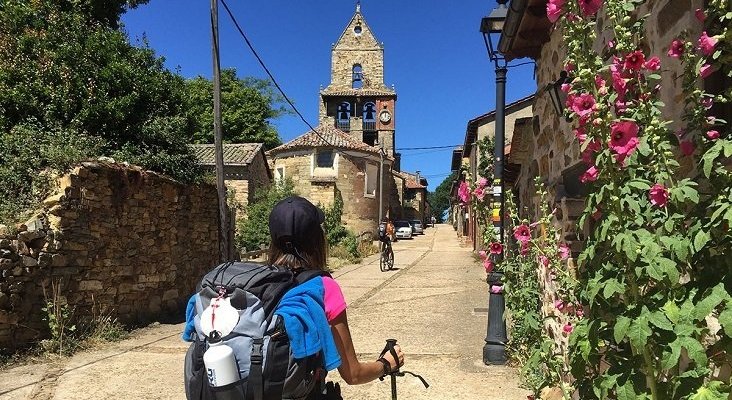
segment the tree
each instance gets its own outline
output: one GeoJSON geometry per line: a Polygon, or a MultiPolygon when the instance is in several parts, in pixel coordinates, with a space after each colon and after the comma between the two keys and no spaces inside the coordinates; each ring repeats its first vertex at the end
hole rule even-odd
{"type": "MultiPolygon", "coordinates": [[[[280,145],[281,141],[275,128],[270,124],[271,120],[288,112],[282,103],[284,99],[274,92],[272,85],[269,81],[255,78],[238,78],[234,68],[223,69],[221,73],[222,109],[222,132],[224,142],[231,143],[264,142],[265,148],[270,149],[280,145]]],[[[214,143],[213,128],[213,82],[203,77],[199,76],[186,82],[189,102],[189,118],[194,124],[192,131],[191,141],[195,143],[214,143]]]]}
{"type": "Polygon", "coordinates": [[[441,183],[433,192],[428,193],[428,200],[432,207],[432,214],[440,224],[444,221],[445,212],[450,208],[450,192],[453,181],[456,179],[456,173],[454,172],[447,177],[441,183]]]}
{"type": "MultiPolygon", "coordinates": [[[[187,137],[192,125],[188,119],[184,78],[164,68],[163,60],[147,47],[138,48],[130,45],[125,34],[117,29],[120,15],[126,8],[146,3],[141,1],[103,0],[16,1],[4,2],[0,12],[0,134],[5,145],[0,145],[0,163],[6,167],[0,178],[0,203],[18,205],[19,195],[5,179],[24,181],[29,188],[40,184],[41,171],[60,170],[83,157],[110,156],[185,180],[196,179],[199,174],[194,156],[188,146],[187,137]],[[17,160],[21,154],[32,158],[27,169],[20,163],[10,164],[10,160],[17,160]],[[63,137],[83,136],[84,140],[64,142],[63,137]],[[39,142],[52,146],[45,150],[37,150],[39,142]],[[50,156],[59,151],[67,152],[65,157],[50,156]]],[[[33,200],[41,200],[45,190],[34,190],[32,196],[21,198],[20,205],[31,206],[33,200]]]]}

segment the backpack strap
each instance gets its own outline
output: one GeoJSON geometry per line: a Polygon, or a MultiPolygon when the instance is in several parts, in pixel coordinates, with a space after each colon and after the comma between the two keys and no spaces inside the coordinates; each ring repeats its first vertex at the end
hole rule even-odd
{"type": "Polygon", "coordinates": [[[322,270],[303,269],[295,271],[295,282],[297,286],[304,283],[315,277],[323,276],[332,277],[330,273],[326,271],[322,270]]]}
{"type": "Polygon", "coordinates": [[[263,370],[262,366],[263,362],[263,350],[264,338],[255,338],[253,340],[249,378],[248,376],[247,385],[246,396],[247,400],[263,400],[264,389],[263,386],[263,370]]]}

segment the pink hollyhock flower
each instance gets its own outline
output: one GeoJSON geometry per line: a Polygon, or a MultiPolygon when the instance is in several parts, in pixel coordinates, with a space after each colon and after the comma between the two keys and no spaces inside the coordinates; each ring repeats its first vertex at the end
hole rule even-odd
{"type": "Polygon", "coordinates": [[[702,54],[706,56],[710,56],[714,51],[715,47],[718,42],[717,38],[708,36],[706,31],[703,31],[698,41],[698,48],[702,53],[702,54]]]}
{"type": "Polygon", "coordinates": [[[525,242],[520,242],[520,255],[527,255],[529,251],[529,242],[527,241],[525,242]]]}
{"type": "Polygon", "coordinates": [[[565,260],[569,258],[570,254],[570,250],[569,246],[565,243],[561,243],[559,246],[558,251],[562,260],[565,260]]]}
{"type": "Polygon", "coordinates": [[[582,183],[593,182],[597,180],[599,175],[599,172],[597,168],[593,165],[586,171],[580,176],[580,180],[582,183]]]}
{"type": "Polygon", "coordinates": [[[597,11],[601,8],[603,1],[601,0],[579,0],[579,5],[583,16],[588,17],[593,15],[597,13],[597,11]]]}
{"type": "Polygon", "coordinates": [[[570,334],[573,330],[573,325],[572,327],[571,323],[567,323],[563,328],[563,332],[566,334],[570,334]]]}
{"type": "Polygon", "coordinates": [[[562,311],[564,309],[565,305],[563,301],[561,300],[555,300],[554,302],[554,306],[558,311],[562,311]]]}
{"type": "Polygon", "coordinates": [[[720,137],[720,133],[716,130],[710,130],[706,132],[706,135],[709,139],[714,140],[718,139],[720,137]]]}
{"type": "Polygon", "coordinates": [[[667,55],[670,57],[676,58],[680,58],[681,56],[684,52],[684,42],[679,39],[674,39],[671,43],[667,55]]]}
{"type": "Polygon", "coordinates": [[[649,70],[653,71],[657,71],[660,70],[661,66],[661,62],[659,57],[655,56],[653,56],[645,62],[644,67],[649,70]]]}
{"type": "Polygon", "coordinates": [[[565,83],[564,83],[560,86],[560,90],[565,93],[569,93],[570,92],[572,87],[571,84],[565,83]]]}
{"type": "Polygon", "coordinates": [[[470,189],[467,183],[468,182],[462,181],[458,189],[458,196],[462,202],[463,203],[469,203],[470,197],[470,189]]]}
{"type": "Polygon", "coordinates": [[[567,63],[565,66],[564,70],[569,73],[574,71],[576,67],[575,66],[573,63],[567,63]]]}
{"type": "Polygon", "coordinates": [[[496,294],[501,294],[503,291],[503,286],[499,285],[491,285],[490,290],[491,293],[496,294]]]}
{"type": "Polygon", "coordinates": [[[503,251],[503,246],[501,243],[497,242],[492,242],[490,245],[490,253],[493,254],[501,254],[503,251]]]}
{"type": "Polygon", "coordinates": [[[686,134],[687,133],[685,129],[684,128],[680,128],[674,132],[675,136],[680,139],[684,137],[686,134]]]}
{"type": "Polygon", "coordinates": [[[575,136],[581,144],[587,139],[587,135],[584,129],[580,127],[581,128],[574,129],[573,132],[575,136]]]}
{"type": "Polygon", "coordinates": [[[550,265],[550,261],[546,256],[542,255],[541,254],[538,258],[538,260],[544,267],[548,267],[550,265]]]}
{"type": "Polygon", "coordinates": [[[473,195],[480,201],[483,201],[485,193],[485,192],[482,187],[478,187],[473,191],[473,195]]]}
{"type": "Polygon", "coordinates": [[[620,95],[624,95],[627,91],[627,81],[620,72],[612,72],[611,76],[612,80],[612,85],[615,91],[620,95]]]}
{"type": "Polygon", "coordinates": [[[576,311],[576,316],[580,318],[582,318],[584,315],[584,308],[582,307],[578,307],[576,311]]]}
{"type": "Polygon", "coordinates": [[[664,185],[660,184],[655,184],[650,188],[649,193],[649,197],[652,205],[659,207],[665,207],[669,198],[669,193],[667,189],[664,185]]]}
{"type": "Polygon", "coordinates": [[[712,125],[714,125],[715,124],[717,120],[715,116],[708,116],[707,119],[707,124],[712,125]]]}
{"type": "Polygon", "coordinates": [[[486,273],[490,273],[494,270],[495,264],[490,259],[486,258],[487,259],[483,260],[483,265],[486,272],[486,273]]]}
{"type": "Polygon", "coordinates": [[[564,4],[564,0],[550,0],[547,4],[547,16],[550,22],[554,23],[560,18],[563,11],[562,8],[564,4]]]}
{"type": "Polygon", "coordinates": [[[713,67],[709,64],[705,64],[700,67],[700,74],[702,78],[706,78],[710,76],[714,71],[713,67]]]}
{"type": "Polygon", "coordinates": [[[611,124],[611,136],[609,146],[617,155],[618,161],[620,162],[633,153],[638,145],[639,142],[637,136],[639,129],[638,125],[633,121],[619,121],[611,124]]]}
{"type": "Polygon", "coordinates": [[[645,56],[641,50],[637,50],[625,56],[624,68],[631,71],[639,71],[643,66],[645,62],[645,56]]]}
{"type": "Polygon", "coordinates": [[[481,259],[481,260],[485,260],[487,258],[487,254],[486,251],[482,250],[480,251],[478,252],[480,253],[478,253],[481,259]]]}
{"type": "Polygon", "coordinates": [[[478,187],[483,188],[484,188],[488,185],[488,181],[486,178],[482,177],[481,177],[478,182],[478,187]]]}
{"type": "Polygon", "coordinates": [[[709,97],[703,97],[701,101],[701,105],[706,109],[708,110],[712,108],[713,104],[713,99],[709,97]]]}
{"type": "Polygon", "coordinates": [[[514,238],[520,242],[525,243],[531,240],[531,234],[528,226],[524,224],[517,226],[514,230],[514,238]]]}
{"type": "Polygon", "coordinates": [[[685,156],[689,156],[693,154],[695,151],[695,146],[693,142],[688,140],[685,140],[681,141],[679,146],[681,150],[681,151],[685,156]]]}
{"type": "Polygon", "coordinates": [[[584,93],[580,95],[573,98],[573,101],[571,106],[572,110],[580,116],[585,116],[591,113],[595,104],[595,99],[590,93],[584,93]]]}
{"type": "Polygon", "coordinates": [[[598,89],[603,87],[606,85],[606,81],[603,79],[601,75],[596,75],[595,78],[595,82],[596,86],[598,89]]]}
{"type": "Polygon", "coordinates": [[[699,8],[695,10],[695,16],[701,23],[705,22],[706,18],[706,16],[703,10],[699,8]]]}
{"type": "Polygon", "coordinates": [[[607,47],[611,49],[615,47],[615,41],[611,40],[607,42],[607,47]]]}

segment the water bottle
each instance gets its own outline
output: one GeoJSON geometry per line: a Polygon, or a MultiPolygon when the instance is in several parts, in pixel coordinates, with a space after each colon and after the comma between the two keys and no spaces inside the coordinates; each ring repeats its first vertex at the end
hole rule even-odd
{"type": "Polygon", "coordinates": [[[238,366],[232,348],[228,346],[221,341],[221,334],[217,331],[212,331],[209,337],[209,347],[205,352],[203,356],[203,361],[206,369],[209,385],[212,387],[219,387],[231,384],[240,380],[238,366]]]}

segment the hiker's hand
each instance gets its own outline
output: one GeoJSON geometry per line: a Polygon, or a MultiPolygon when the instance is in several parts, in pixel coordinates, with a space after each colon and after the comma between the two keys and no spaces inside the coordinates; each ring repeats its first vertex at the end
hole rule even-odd
{"type": "Polygon", "coordinates": [[[398,360],[395,360],[391,352],[387,351],[382,357],[389,362],[392,371],[396,371],[395,370],[400,367],[404,365],[404,354],[399,345],[398,344],[393,347],[397,355],[398,360]]]}

